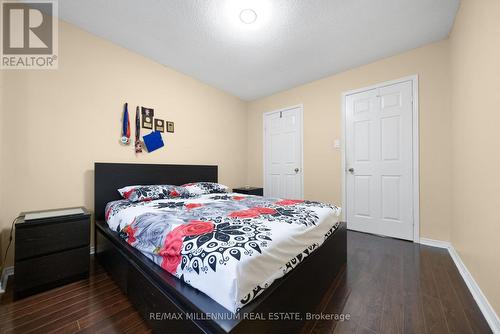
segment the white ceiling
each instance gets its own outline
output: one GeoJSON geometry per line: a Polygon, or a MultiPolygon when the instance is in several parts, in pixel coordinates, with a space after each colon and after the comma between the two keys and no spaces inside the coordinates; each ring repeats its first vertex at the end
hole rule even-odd
{"type": "Polygon", "coordinates": [[[460,0],[109,0],[61,0],[59,4],[59,14],[61,18],[97,35],[246,100],[252,100],[308,82],[445,38],[449,35],[460,0]],[[250,25],[243,24],[238,17],[241,9],[252,8],[258,15],[257,21],[250,25]]]}

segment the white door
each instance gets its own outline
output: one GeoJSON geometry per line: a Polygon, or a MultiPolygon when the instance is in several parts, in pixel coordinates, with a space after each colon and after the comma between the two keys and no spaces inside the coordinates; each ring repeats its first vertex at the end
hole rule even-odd
{"type": "Polygon", "coordinates": [[[412,146],[413,136],[412,132],[413,106],[413,81],[406,81],[401,83],[385,86],[346,96],[345,104],[346,112],[346,134],[345,141],[347,221],[349,229],[404,239],[413,240],[414,227],[413,222],[413,153],[412,146]]]}
{"type": "Polygon", "coordinates": [[[267,197],[273,197],[291,199],[300,199],[303,197],[302,170],[302,107],[291,108],[264,114],[264,195],[267,197]]]}

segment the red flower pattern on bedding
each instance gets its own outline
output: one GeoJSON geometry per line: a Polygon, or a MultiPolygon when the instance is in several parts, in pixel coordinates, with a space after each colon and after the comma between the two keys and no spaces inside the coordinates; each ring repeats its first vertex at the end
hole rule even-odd
{"type": "Polygon", "coordinates": [[[186,236],[194,236],[212,232],[214,229],[214,224],[211,222],[206,222],[195,220],[191,220],[188,224],[180,225],[173,229],[167,236],[164,243],[164,247],[160,250],[158,254],[163,257],[161,267],[174,275],[177,270],[177,268],[181,261],[181,252],[183,244],[183,238],[186,236]]]}
{"type": "Polygon", "coordinates": [[[260,214],[257,210],[247,209],[248,210],[235,211],[229,214],[228,216],[232,218],[254,218],[260,216],[260,214]]]}
{"type": "Polygon", "coordinates": [[[244,196],[233,196],[232,199],[238,201],[244,200],[246,197],[244,196]]]}
{"type": "Polygon", "coordinates": [[[276,205],[285,206],[293,205],[297,204],[302,203],[305,201],[303,200],[296,200],[284,199],[286,200],[282,200],[275,203],[276,205]]]}
{"type": "Polygon", "coordinates": [[[198,203],[187,203],[189,204],[185,204],[186,209],[188,209],[188,210],[203,206],[202,204],[198,203]]]}
{"type": "Polygon", "coordinates": [[[174,233],[175,229],[168,234],[166,239],[164,249],[160,250],[159,255],[163,257],[161,267],[170,273],[175,274],[177,267],[181,261],[181,255],[180,255],[182,248],[183,242],[182,238],[184,237],[179,233],[174,233]]]}
{"type": "Polygon", "coordinates": [[[276,214],[277,211],[275,209],[263,207],[254,207],[250,209],[253,210],[255,210],[261,214],[276,214]]]}
{"type": "Polygon", "coordinates": [[[214,224],[211,222],[207,222],[195,220],[193,220],[189,223],[184,225],[182,225],[183,229],[183,236],[192,236],[210,233],[214,230],[214,224]]]}
{"type": "Polygon", "coordinates": [[[126,226],[123,230],[127,235],[127,242],[130,244],[134,243],[136,240],[135,235],[136,231],[137,233],[138,227],[133,228],[132,226],[135,222],[135,218],[134,220],[131,224],[126,226]]]}
{"type": "Polygon", "coordinates": [[[235,211],[229,214],[229,217],[234,218],[254,218],[264,214],[275,214],[276,212],[277,211],[271,208],[259,207],[253,207],[247,210],[235,211]]]}
{"type": "Polygon", "coordinates": [[[105,212],[105,220],[108,221],[110,215],[112,210],[112,209],[111,205],[110,208],[109,206],[105,212]]]}
{"type": "Polygon", "coordinates": [[[123,193],[123,197],[126,199],[129,199],[132,194],[135,190],[137,188],[131,188],[131,189],[123,193]]]}

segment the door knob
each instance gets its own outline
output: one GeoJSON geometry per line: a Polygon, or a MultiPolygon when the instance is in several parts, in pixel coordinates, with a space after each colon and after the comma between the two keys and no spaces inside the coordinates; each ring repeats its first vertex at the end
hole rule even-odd
{"type": "Polygon", "coordinates": [[[296,174],[297,173],[299,172],[299,168],[295,168],[294,170],[296,174]]]}
{"type": "Polygon", "coordinates": [[[354,173],[354,168],[350,168],[347,170],[351,173],[354,173]]]}

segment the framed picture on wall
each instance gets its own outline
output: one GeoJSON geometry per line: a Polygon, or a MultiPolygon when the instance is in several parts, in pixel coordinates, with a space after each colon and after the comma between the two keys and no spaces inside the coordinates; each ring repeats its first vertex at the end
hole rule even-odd
{"type": "Polygon", "coordinates": [[[174,133],[174,122],[168,121],[166,122],[167,126],[166,124],[167,130],[167,132],[172,133],[174,133]]]}
{"type": "Polygon", "coordinates": [[[165,130],[165,122],[164,120],[155,118],[154,121],[154,127],[155,131],[164,132],[165,130]]]}
{"type": "Polygon", "coordinates": [[[142,127],[148,129],[153,129],[153,125],[154,109],[150,108],[141,107],[142,123],[142,127]]]}

